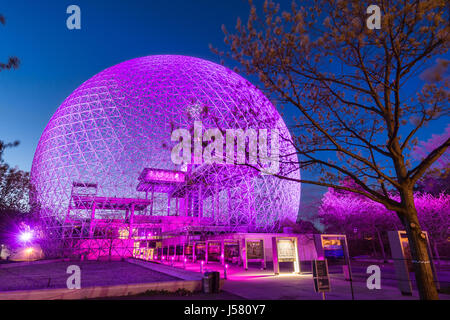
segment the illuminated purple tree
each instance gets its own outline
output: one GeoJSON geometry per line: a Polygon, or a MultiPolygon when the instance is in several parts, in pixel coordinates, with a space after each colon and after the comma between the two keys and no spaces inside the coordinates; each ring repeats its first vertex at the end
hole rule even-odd
{"type": "MultiPolygon", "coordinates": [[[[361,195],[341,190],[336,190],[330,187],[328,192],[324,194],[318,211],[320,219],[325,228],[326,232],[339,233],[343,233],[348,235],[350,239],[360,239],[364,237],[369,237],[377,240],[383,258],[387,258],[384,250],[383,235],[384,231],[389,230],[395,230],[399,229],[401,225],[396,216],[395,212],[389,211],[381,204],[370,200],[361,195]]],[[[358,188],[349,181],[343,184],[344,186],[358,188]]]]}
{"type": "Polygon", "coordinates": [[[415,202],[418,212],[419,219],[425,231],[429,232],[431,244],[435,255],[439,260],[440,252],[444,253],[448,257],[450,253],[448,244],[450,225],[450,195],[442,193],[439,195],[434,196],[430,194],[422,194],[416,193],[415,198],[415,202]]]}
{"type": "MultiPolygon", "coordinates": [[[[383,257],[386,258],[384,250],[383,233],[390,230],[402,230],[403,228],[397,217],[395,212],[388,210],[382,205],[357,194],[330,188],[327,193],[323,196],[321,204],[319,208],[319,215],[325,227],[327,232],[333,232],[344,233],[350,236],[350,238],[359,238],[363,235],[376,239],[379,244],[383,257]]],[[[418,216],[424,230],[428,232],[435,256],[439,257],[439,249],[446,250],[447,239],[449,235],[450,207],[450,195],[443,194],[436,196],[427,194],[415,193],[415,205],[418,211],[418,216]]],[[[392,195],[393,200],[399,197],[392,195]]]]}

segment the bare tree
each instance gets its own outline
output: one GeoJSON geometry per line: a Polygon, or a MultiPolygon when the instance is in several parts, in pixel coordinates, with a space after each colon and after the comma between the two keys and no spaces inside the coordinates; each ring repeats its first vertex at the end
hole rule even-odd
{"type": "MultiPolygon", "coordinates": [[[[4,160],[3,157],[4,151],[8,148],[17,146],[19,142],[6,143],[0,140],[0,239],[6,240],[11,222],[19,218],[23,218],[23,214],[29,211],[29,204],[28,200],[29,190],[29,173],[15,168],[11,168],[4,160]]],[[[15,69],[19,68],[20,60],[16,57],[10,57],[6,63],[0,62],[0,71],[4,70],[15,69]]],[[[0,24],[5,25],[6,21],[5,17],[0,13],[0,24]]]]}
{"type": "Polygon", "coordinates": [[[29,173],[16,168],[12,168],[4,161],[3,156],[4,151],[8,148],[17,146],[19,143],[18,141],[11,143],[5,143],[0,140],[0,214],[7,211],[16,212],[29,212],[29,203],[28,199],[29,195],[29,173]]]}
{"type": "MultiPolygon", "coordinates": [[[[17,57],[13,56],[11,57],[9,57],[8,62],[4,63],[0,62],[0,71],[4,70],[5,69],[7,70],[12,69],[16,69],[19,67],[20,61],[17,57]]],[[[4,25],[6,24],[6,20],[4,16],[1,13],[0,16],[0,24],[4,25]]]]}
{"type": "Polygon", "coordinates": [[[281,106],[295,110],[292,142],[299,156],[299,168],[316,171],[317,179],[293,179],[280,173],[276,177],[354,192],[382,204],[388,209],[396,212],[408,234],[419,292],[421,299],[438,299],[425,238],[422,233],[414,203],[413,189],[416,183],[433,163],[444,153],[450,144],[449,138],[433,149],[421,161],[414,161],[411,150],[416,144],[419,131],[437,119],[449,116],[448,60],[438,58],[448,52],[450,2],[435,0],[380,1],[382,24],[380,30],[370,30],[366,27],[367,3],[357,0],[313,0],[299,8],[294,2],[289,11],[281,12],[280,6],[270,1],[265,2],[261,12],[252,2],[250,15],[246,25],[238,19],[235,33],[230,33],[223,27],[229,51],[225,53],[212,49],[218,54],[237,61],[247,75],[258,76],[269,96],[281,106]],[[338,185],[345,178],[350,178],[358,188],[338,185]],[[399,194],[399,201],[392,197],[399,194]]]}

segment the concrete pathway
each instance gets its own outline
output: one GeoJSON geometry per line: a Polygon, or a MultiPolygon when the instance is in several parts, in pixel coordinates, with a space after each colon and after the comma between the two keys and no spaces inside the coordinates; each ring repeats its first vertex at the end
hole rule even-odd
{"type": "MultiPolygon", "coordinates": [[[[316,293],[314,289],[313,279],[311,274],[283,274],[275,276],[272,270],[261,270],[254,268],[250,268],[247,272],[241,267],[230,265],[227,271],[227,279],[224,284],[222,289],[227,292],[245,299],[258,300],[322,300],[322,294],[316,293]]],[[[413,296],[403,296],[398,289],[393,281],[381,282],[381,289],[377,290],[369,290],[366,285],[364,279],[360,277],[357,281],[353,283],[354,298],[357,300],[415,300],[419,299],[417,291],[414,291],[413,296]]],[[[330,279],[331,285],[331,292],[325,293],[325,299],[336,300],[352,300],[350,282],[343,279],[342,275],[332,274],[330,279]]],[[[224,276],[224,267],[218,263],[210,263],[203,266],[203,272],[210,271],[219,271],[223,279],[224,276]]],[[[197,272],[201,271],[201,263],[186,263],[186,270],[197,272]]],[[[174,262],[172,267],[179,268],[184,268],[184,264],[180,262],[174,262]]],[[[439,295],[442,300],[450,300],[450,295],[443,294],[439,295]]],[[[171,262],[163,264],[168,266],[172,266],[171,262]]]]}

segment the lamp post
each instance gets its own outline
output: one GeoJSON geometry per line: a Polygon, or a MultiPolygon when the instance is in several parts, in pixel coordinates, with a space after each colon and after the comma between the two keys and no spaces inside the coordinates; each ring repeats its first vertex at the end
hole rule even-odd
{"type": "MultiPolygon", "coordinates": [[[[29,227],[27,227],[27,229],[19,234],[19,240],[25,244],[27,244],[26,245],[30,243],[33,237],[33,234],[29,227]]],[[[30,260],[30,257],[33,251],[33,248],[31,247],[27,247],[24,252],[25,252],[26,260],[29,264],[30,260]]]]}

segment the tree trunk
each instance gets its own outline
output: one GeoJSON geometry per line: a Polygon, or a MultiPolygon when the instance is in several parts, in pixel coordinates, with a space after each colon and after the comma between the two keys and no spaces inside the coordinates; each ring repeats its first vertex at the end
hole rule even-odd
{"type": "Polygon", "coordinates": [[[417,215],[417,212],[414,203],[413,191],[409,191],[402,194],[402,200],[406,206],[404,216],[404,223],[409,242],[409,246],[410,248],[417,286],[418,288],[420,299],[425,300],[437,300],[439,299],[429,256],[426,238],[421,229],[417,215]]]}

